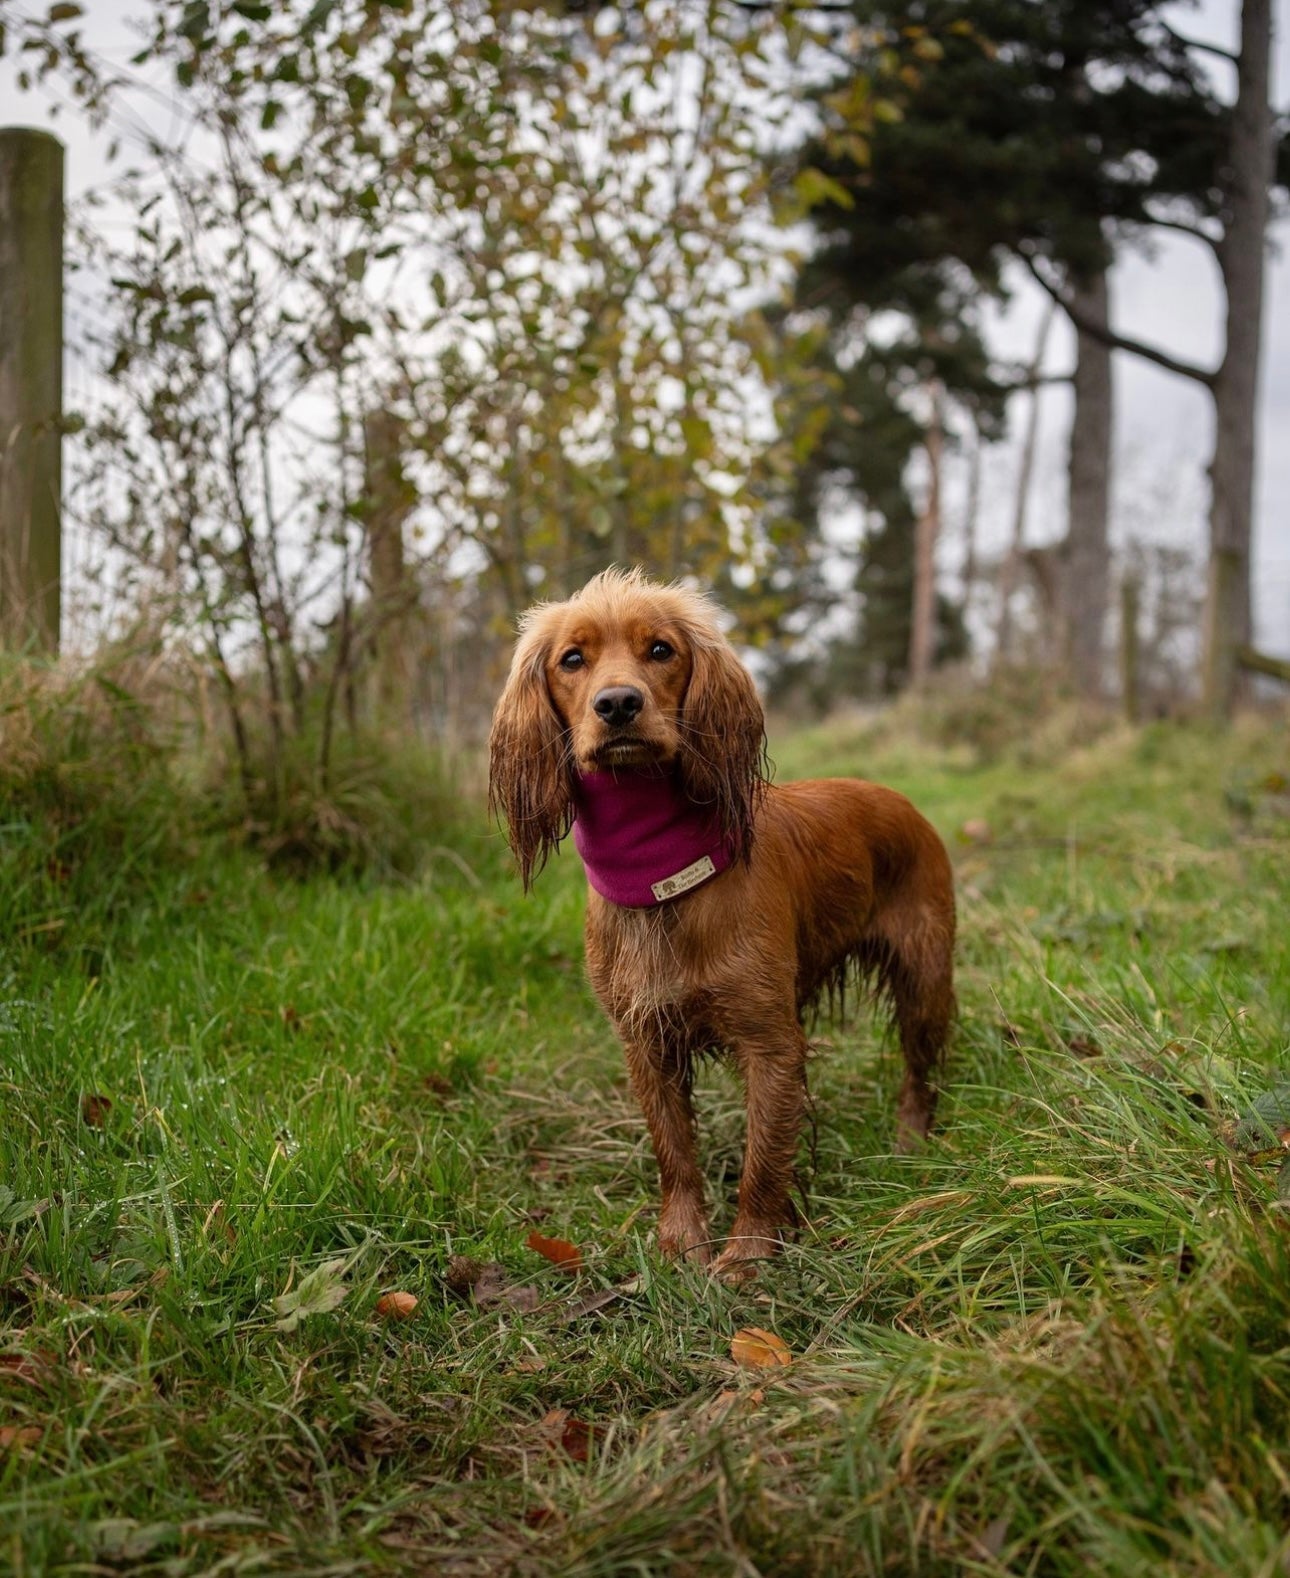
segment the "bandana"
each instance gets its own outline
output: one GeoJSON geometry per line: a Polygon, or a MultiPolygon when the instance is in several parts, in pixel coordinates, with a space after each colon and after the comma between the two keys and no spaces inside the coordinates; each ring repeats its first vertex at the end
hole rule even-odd
{"type": "Polygon", "coordinates": [[[690,802],[672,776],[636,770],[580,773],[575,798],[574,842],[592,887],[609,902],[628,907],[649,907],[684,894],[727,868],[732,859],[732,850],[708,808],[690,802]]]}

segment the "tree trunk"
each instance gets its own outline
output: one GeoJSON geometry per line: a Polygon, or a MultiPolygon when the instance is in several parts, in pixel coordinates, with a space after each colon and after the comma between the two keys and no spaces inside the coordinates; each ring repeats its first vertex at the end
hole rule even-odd
{"type": "Polygon", "coordinates": [[[1041,321],[1028,374],[1032,384],[1026,427],[1023,435],[1011,538],[1000,569],[1000,602],[996,636],[995,667],[1007,661],[1011,655],[1012,637],[1012,599],[1015,592],[1022,558],[1029,495],[1037,446],[1040,403],[1038,379],[1057,306],[1050,302],[1041,321]]]}
{"type": "Polygon", "coordinates": [[[935,653],[936,624],[935,549],[940,527],[941,501],[941,474],[943,439],[941,393],[938,384],[931,385],[931,412],[925,442],[929,471],[927,495],[915,527],[914,578],[909,656],[909,682],[914,689],[924,686],[930,677],[935,653]]]}
{"type": "MultiPolygon", "coordinates": [[[[1104,677],[1104,640],[1109,584],[1109,534],[1110,477],[1113,419],[1111,350],[1105,340],[1077,330],[1077,362],[1073,381],[1075,402],[1070,434],[1067,535],[1061,551],[1060,605],[1062,612],[1062,639],[1077,692],[1093,699],[1102,694],[1104,677]]],[[[1073,299],[1083,318],[1109,328],[1108,278],[1104,271],[1074,282],[1073,299]]]]}
{"type": "Polygon", "coordinates": [[[1273,171],[1273,126],[1269,106],[1271,0],[1243,0],[1237,96],[1232,118],[1230,152],[1223,176],[1224,235],[1217,252],[1228,304],[1225,353],[1213,385],[1216,423],[1215,446],[1211,465],[1210,554],[1206,613],[1203,687],[1205,710],[1215,721],[1227,718],[1247,687],[1236,660],[1236,650],[1251,640],[1250,550],[1252,531],[1256,415],[1270,183],[1273,171]]]}
{"type": "Polygon", "coordinates": [[[1131,569],[1125,575],[1121,584],[1120,607],[1120,665],[1121,701],[1124,718],[1131,723],[1139,722],[1141,712],[1140,685],[1140,637],[1139,628],[1140,586],[1136,575],[1131,569]]]}

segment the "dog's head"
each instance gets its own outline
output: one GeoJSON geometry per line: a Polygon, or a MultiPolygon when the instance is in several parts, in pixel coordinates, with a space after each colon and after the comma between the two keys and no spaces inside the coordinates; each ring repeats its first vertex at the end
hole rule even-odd
{"type": "Polygon", "coordinates": [[[526,885],[572,825],[576,774],[581,772],[658,767],[675,770],[685,791],[696,804],[710,805],[722,830],[745,855],[750,848],[757,801],[766,780],[763,712],[751,679],[722,632],[713,604],[702,594],[680,586],[654,584],[637,571],[608,570],[564,602],[539,604],[524,616],[508,680],[495,712],[490,739],[490,805],[503,816],[526,885]]]}

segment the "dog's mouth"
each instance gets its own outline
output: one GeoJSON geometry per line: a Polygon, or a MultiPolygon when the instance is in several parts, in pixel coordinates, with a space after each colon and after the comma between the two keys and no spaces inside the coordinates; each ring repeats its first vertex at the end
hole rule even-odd
{"type": "Polygon", "coordinates": [[[663,765],[669,757],[661,743],[635,736],[609,739],[590,751],[585,767],[592,771],[624,768],[663,765]]]}

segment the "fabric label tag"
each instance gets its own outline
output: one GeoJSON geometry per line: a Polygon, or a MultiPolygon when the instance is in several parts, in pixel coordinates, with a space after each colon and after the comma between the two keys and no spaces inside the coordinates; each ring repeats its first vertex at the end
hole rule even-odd
{"type": "Polygon", "coordinates": [[[656,900],[660,902],[686,892],[714,874],[716,869],[710,856],[705,855],[679,872],[651,885],[651,889],[656,900]]]}

